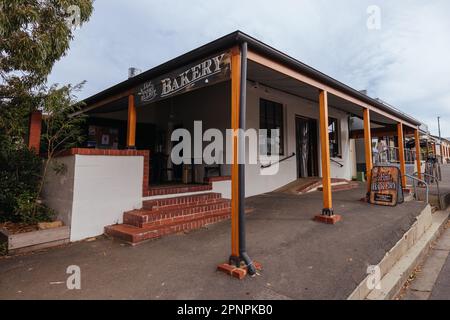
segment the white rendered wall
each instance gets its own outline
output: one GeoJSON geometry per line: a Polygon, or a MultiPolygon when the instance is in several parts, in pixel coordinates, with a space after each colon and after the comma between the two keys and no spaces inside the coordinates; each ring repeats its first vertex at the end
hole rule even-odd
{"type": "Polygon", "coordinates": [[[57,163],[65,166],[64,172],[60,174],[56,174],[55,171],[50,168],[47,174],[43,190],[43,197],[45,204],[57,212],[57,219],[63,221],[64,225],[70,226],[71,223],[73,198],[74,175],[75,167],[75,156],[69,156],[56,159],[57,163]]]}
{"type": "Polygon", "coordinates": [[[70,227],[70,241],[76,241],[103,234],[105,226],[122,222],[124,211],[141,208],[142,204],[143,156],[97,156],[77,155],[57,159],[68,164],[67,171],[64,175],[51,175],[46,184],[45,197],[49,206],[58,211],[62,220],[70,227]],[[67,195],[72,194],[71,200],[67,195]]]}
{"type": "Polygon", "coordinates": [[[212,182],[212,192],[216,193],[220,193],[224,199],[231,199],[231,180],[226,180],[224,181],[216,181],[212,182]]]}
{"type": "MultiPolygon", "coordinates": [[[[283,92],[262,86],[255,88],[249,82],[247,97],[247,128],[254,128],[259,129],[259,100],[262,98],[283,104],[284,108],[284,145],[285,153],[282,157],[286,157],[296,152],[296,144],[295,123],[296,115],[319,120],[319,108],[318,104],[283,92]]],[[[273,191],[297,179],[296,156],[280,164],[278,174],[274,175],[261,175],[261,164],[251,165],[246,165],[246,197],[273,191]]],[[[341,169],[338,165],[331,162],[331,177],[334,178],[352,179],[352,164],[350,154],[348,123],[348,119],[347,114],[329,106],[329,116],[338,119],[340,132],[340,152],[343,158],[333,158],[344,165],[341,169]]],[[[320,136],[317,132],[318,139],[317,140],[319,165],[319,171],[321,172],[320,136]]]]}

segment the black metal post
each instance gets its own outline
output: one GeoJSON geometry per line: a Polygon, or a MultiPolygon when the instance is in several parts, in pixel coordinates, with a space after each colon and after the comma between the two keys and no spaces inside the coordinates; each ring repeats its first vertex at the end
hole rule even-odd
{"type": "Polygon", "coordinates": [[[238,197],[239,201],[239,249],[240,257],[247,266],[250,275],[254,275],[256,272],[255,266],[246,251],[246,242],[245,219],[245,164],[246,160],[245,151],[245,135],[241,134],[246,130],[246,103],[247,81],[247,43],[245,42],[240,45],[241,57],[241,68],[240,91],[239,125],[241,135],[239,138],[238,156],[240,162],[238,167],[239,185],[239,193],[238,197]]]}

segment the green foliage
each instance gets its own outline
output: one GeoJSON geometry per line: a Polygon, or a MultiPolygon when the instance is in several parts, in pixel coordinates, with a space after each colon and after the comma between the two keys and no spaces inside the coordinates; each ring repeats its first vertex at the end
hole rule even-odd
{"type": "Polygon", "coordinates": [[[83,104],[75,101],[77,100],[73,93],[82,90],[84,83],[81,83],[75,86],[69,85],[61,87],[53,86],[43,94],[41,103],[42,109],[44,115],[42,135],[41,134],[42,148],[41,148],[46,155],[49,161],[59,150],[66,150],[80,145],[84,139],[84,125],[86,117],[84,114],[77,114],[77,111],[80,111],[83,104]]]}
{"type": "Polygon", "coordinates": [[[73,7],[79,8],[79,20],[80,26],[88,20],[93,10],[92,0],[0,0],[0,132],[12,136],[18,141],[22,140],[27,131],[28,115],[39,107],[40,95],[36,96],[36,92],[43,91],[41,87],[45,82],[55,62],[65,55],[73,38],[74,27],[71,23],[74,16],[73,7]]]}
{"type": "Polygon", "coordinates": [[[61,87],[53,86],[40,92],[35,95],[35,100],[38,101],[44,114],[41,149],[46,156],[43,160],[23,143],[14,139],[14,135],[10,136],[0,133],[0,191],[0,221],[7,221],[33,223],[40,221],[50,221],[54,214],[50,209],[41,203],[39,199],[45,178],[51,164],[54,171],[60,173],[66,169],[52,159],[59,151],[68,149],[82,143],[84,136],[83,132],[85,118],[84,114],[74,115],[75,112],[80,110],[82,104],[75,101],[74,92],[80,90],[83,84],[73,86],[69,85],[61,87]]]}
{"type": "Polygon", "coordinates": [[[6,256],[8,253],[8,243],[6,242],[0,242],[0,256],[6,256]]]}
{"type": "Polygon", "coordinates": [[[51,222],[56,214],[54,211],[37,200],[37,196],[36,191],[29,192],[21,192],[17,197],[17,207],[13,217],[8,220],[11,221],[20,222],[30,224],[34,224],[38,222],[51,222]]]}
{"type": "Polygon", "coordinates": [[[0,221],[21,221],[24,214],[31,214],[32,210],[27,210],[24,204],[27,198],[34,198],[34,202],[37,197],[37,191],[41,180],[42,160],[34,153],[28,149],[25,145],[16,143],[8,137],[2,135],[0,142],[0,221]]]}
{"type": "Polygon", "coordinates": [[[72,8],[79,7],[79,21],[80,25],[88,20],[93,10],[92,0],[0,0],[0,51],[2,64],[1,68],[3,80],[6,81],[6,86],[0,86],[0,92],[18,79],[29,88],[44,83],[54,64],[58,60],[65,54],[73,37],[73,29],[74,12],[72,8]]]}
{"type": "Polygon", "coordinates": [[[65,55],[73,38],[74,22],[79,22],[79,26],[88,20],[93,10],[92,0],[0,0],[0,212],[0,220],[10,220],[16,222],[48,221],[54,213],[43,205],[39,199],[45,175],[51,158],[59,150],[73,146],[81,141],[81,127],[84,117],[71,117],[67,116],[80,108],[72,95],[73,91],[80,89],[82,85],[46,88],[45,84],[55,62],[65,55]],[[25,141],[30,113],[38,108],[44,112],[43,151],[47,153],[47,160],[42,160],[27,148],[25,141]]]}

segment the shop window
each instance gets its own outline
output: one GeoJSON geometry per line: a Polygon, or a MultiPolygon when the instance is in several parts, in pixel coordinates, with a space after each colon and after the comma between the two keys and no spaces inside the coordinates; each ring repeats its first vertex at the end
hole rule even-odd
{"type": "Polygon", "coordinates": [[[330,156],[333,157],[340,157],[339,135],[339,131],[338,120],[334,118],[329,118],[328,123],[329,144],[330,150],[330,156]]]}
{"type": "Polygon", "coordinates": [[[267,149],[267,155],[271,155],[271,129],[279,129],[280,139],[279,152],[280,156],[284,154],[284,136],[283,113],[283,106],[282,104],[264,99],[260,99],[260,129],[267,129],[267,136],[268,134],[266,145],[260,145],[261,154],[266,154],[267,149]]]}

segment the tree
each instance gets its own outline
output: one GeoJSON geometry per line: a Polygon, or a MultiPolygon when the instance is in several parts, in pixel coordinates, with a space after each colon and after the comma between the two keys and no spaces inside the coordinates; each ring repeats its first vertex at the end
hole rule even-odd
{"type": "Polygon", "coordinates": [[[0,119],[0,133],[17,138],[21,136],[26,129],[27,117],[31,110],[37,108],[34,91],[46,82],[48,76],[55,62],[65,55],[73,38],[74,29],[88,20],[93,10],[92,0],[0,0],[0,119]]]}
{"type": "Polygon", "coordinates": [[[55,62],[61,58],[67,52],[70,42],[73,38],[74,27],[78,27],[89,19],[93,9],[91,0],[0,0],[0,25],[1,77],[5,83],[0,88],[1,92],[9,92],[8,86],[14,87],[18,79],[28,89],[45,82],[55,62]]]}
{"type": "Polygon", "coordinates": [[[37,195],[41,193],[46,175],[51,165],[53,165],[53,169],[58,172],[64,169],[53,159],[60,152],[80,145],[84,140],[84,125],[86,117],[83,113],[78,113],[84,104],[81,102],[77,102],[74,93],[81,90],[84,84],[84,82],[75,86],[69,85],[58,87],[54,85],[47,90],[42,97],[41,105],[44,116],[43,121],[43,131],[41,137],[42,145],[41,149],[45,155],[40,183],[37,195]]]}
{"type": "Polygon", "coordinates": [[[0,196],[0,220],[7,218],[14,221],[34,222],[47,219],[50,211],[38,200],[49,161],[58,148],[69,147],[79,139],[76,135],[80,136],[77,126],[81,124],[83,117],[67,117],[71,110],[76,110],[80,105],[75,103],[72,92],[81,88],[81,84],[74,87],[70,85],[59,88],[55,85],[46,88],[47,78],[55,62],[65,55],[73,38],[74,30],[88,20],[93,10],[92,0],[0,0],[0,185],[2,192],[0,196]],[[45,117],[44,150],[50,150],[50,157],[43,161],[26,147],[24,138],[27,132],[29,114],[38,109],[45,113],[45,117]]]}

